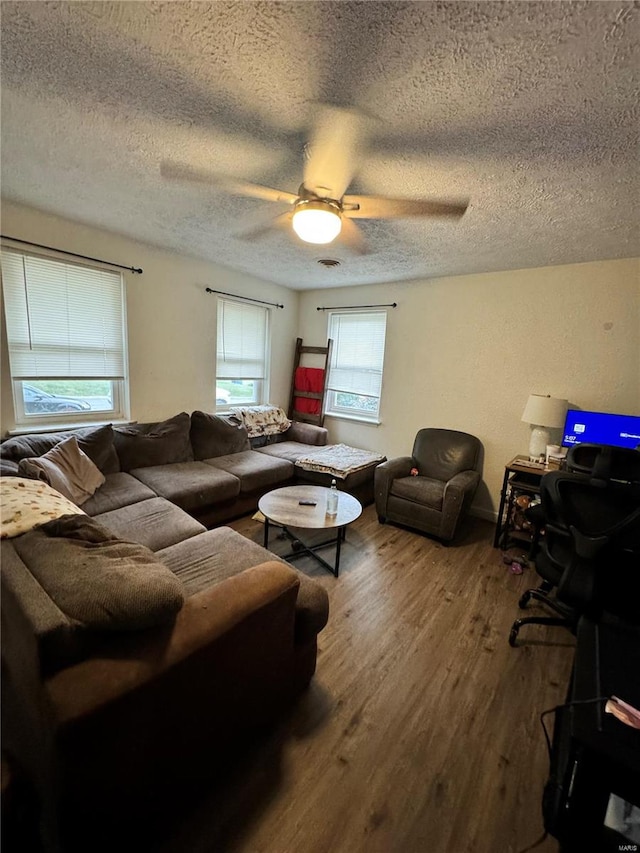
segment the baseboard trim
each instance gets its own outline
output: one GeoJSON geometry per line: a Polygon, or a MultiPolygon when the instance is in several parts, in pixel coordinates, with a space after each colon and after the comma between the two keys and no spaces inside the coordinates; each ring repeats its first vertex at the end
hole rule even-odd
{"type": "Polygon", "coordinates": [[[469,513],[471,515],[493,523],[497,523],[497,518],[498,516],[497,511],[488,509],[481,507],[471,506],[469,513]]]}

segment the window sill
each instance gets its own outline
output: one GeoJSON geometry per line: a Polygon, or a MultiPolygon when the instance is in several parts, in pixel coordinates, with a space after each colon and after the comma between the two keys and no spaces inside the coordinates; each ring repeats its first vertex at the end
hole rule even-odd
{"type": "Polygon", "coordinates": [[[373,419],[358,415],[346,414],[340,413],[326,412],[324,417],[327,417],[361,423],[373,426],[377,426],[381,425],[381,421],[378,419],[373,419]]]}
{"type": "Polygon", "coordinates": [[[60,423],[45,425],[40,424],[31,426],[27,425],[21,425],[7,431],[7,436],[14,436],[45,433],[68,431],[93,427],[97,428],[109,424],[113,424],[114,426],[131,424],[136,422],[130,419],[115,419],[117,420],[93,421],[69,424],[70,423],[60,423]]]}

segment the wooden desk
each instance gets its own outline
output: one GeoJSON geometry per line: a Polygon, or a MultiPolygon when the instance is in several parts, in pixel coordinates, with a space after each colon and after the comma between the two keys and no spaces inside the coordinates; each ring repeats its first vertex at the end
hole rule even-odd
{"type": "Polygon", "coordinates": [[[640,670],[640,628],[610,619],[595,623],[583,616],[578,625],[574,665],[567,703],[556,715],[551,756],[551,768],[543,799],[544,828],[561,843],[563,852],[571,853],[595,849],[604,853],[638,849],[638,844],[604,823],[611,794],[640,809],[640,731],[624,724],[604,711],[605,700],[593,701],[600,697],[618,696],[636,707],[640,707],[640,687],[637,675],[640,670]]]}
{"type": "Polygon", "coordinates": [[[500,504],[493,546],[507,549],[510,538],[527,545],[532,541],[531,535],[526,531],[517,530],[513,526],[513,518],[515,499],[522,494],[526,494],[532,498],[540,496],[540,482],[544,474],[553,469],[547,467],[543,464],[528,464],[528,457],[518,455],[506,465],[502,485],[500,504]]]}

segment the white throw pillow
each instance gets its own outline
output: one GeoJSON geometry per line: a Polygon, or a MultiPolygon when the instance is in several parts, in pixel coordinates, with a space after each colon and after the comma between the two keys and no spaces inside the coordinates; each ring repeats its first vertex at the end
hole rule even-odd
{"type": "Polygon", "coordinates": [[[53,447],[50,451],[41,456],[24,459],[19,463],[19,473],[29,478],[43,480],[76,505],[80,505],[89,499],[105,481],[105,477],[88,456],[80,448],[76,437],[72,436],[53,447]]]}

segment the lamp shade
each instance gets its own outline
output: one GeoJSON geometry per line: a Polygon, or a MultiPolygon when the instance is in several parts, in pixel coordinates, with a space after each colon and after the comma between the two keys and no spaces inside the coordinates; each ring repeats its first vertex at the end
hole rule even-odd
{"type": "Polygon", "coordinates": [[[563,426],[568,406],[568,401],[564,399],[553,398],[549,396],[531,394],[528,399],[521,420],[524,422],[535,425],[552,428],[558,428],[563,426]]]}

